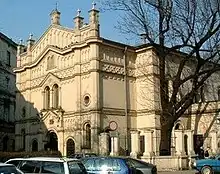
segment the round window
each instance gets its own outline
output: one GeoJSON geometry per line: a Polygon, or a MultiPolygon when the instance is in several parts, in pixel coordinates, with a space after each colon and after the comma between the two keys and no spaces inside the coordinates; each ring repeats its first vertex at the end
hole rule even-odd
{"type": "Polygon", "coordinates": [[[87,107],[88,106],[90,102],[90,98],[87,94],[84,98],[84,103],[87,107]]]}

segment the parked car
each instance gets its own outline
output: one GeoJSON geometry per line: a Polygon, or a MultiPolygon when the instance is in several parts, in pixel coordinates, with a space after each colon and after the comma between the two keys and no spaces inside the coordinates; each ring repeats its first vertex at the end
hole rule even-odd
{"type": "Polygon", "coordinates": [[[119,174],[139,174],[137,173],[144,174],[155,174],[157,173],[157,169],[155,165],[138,160],[128,157],[86,157],[88,158],[83,158],[81,159],[86,169],[89,174],[98,174],[102,173],[119,174]]]}
{"type": "Polygon", "coordinates": [[[73,154],[67,157],[71,158],[75,158],[80,159],[86,157],[94,157],[98,155],[94,153],[77,153],[73,154]]]}
{"type": "Polygon", "coordinates": [[[34,157],[30,158],[17,158],[11,159],[5,162],[7,164],[12,164],[14,165],[24,173],[47,173],[66,174],[85,174],[87,173],[85,168],[81,161],[80,161],[76,159],[61,158],[47,157],[34,157]]]}
{"type": "Polygon", "coordinates": [[[23,174],[23,172],[21,171],[13,165],[11,164],[0,163],[0,173],[3,174],[13,174],[11,173],[16,174],[23,174]]]}
{"type": "Polygon", "coordinates": [[[220,173],[220,155],[218,155],[205,159],[200,159],[195,161],[193,165],[193,168],[197,170],[197,172],[203,174],[207,174],[220,173]]]}

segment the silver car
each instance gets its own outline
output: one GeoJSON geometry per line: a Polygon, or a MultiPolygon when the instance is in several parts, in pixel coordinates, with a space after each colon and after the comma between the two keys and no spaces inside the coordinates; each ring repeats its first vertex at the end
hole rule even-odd
{"type": "Polygon", "coordinates": [[[76,159],[63,158],[53,157],[32,157],[30,158],[17,158],[11,159],[5,162],[5,163],[14,165],[24,173],[47,173],[66,174],[86,174],[86,170],[82,162],[76,159]]]}

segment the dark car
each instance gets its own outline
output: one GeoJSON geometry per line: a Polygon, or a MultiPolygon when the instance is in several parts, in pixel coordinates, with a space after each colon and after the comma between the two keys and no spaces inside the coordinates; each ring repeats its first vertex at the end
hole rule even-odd
{"type": "Polygon", "coordinates": [[[88,158],[83,158],[81,159],[88,173],[91,174],[109,173],[114,174],[155,174],[157,173],[157,169],[155,165],[139,160],[128,157],[86,157],[88,158]]]}
{"type": "Polygon", "coordinates": [[[218,155],[205,159],[200,159],[195,161],[193,165],[193,168],[197,170],[197,173],[206,174],[220,173],[220,155],[218,155]]]}
{"type": "Polygon", "coordinates": [[[3,174],[13,174],[11,173],[16,174],[23,174],[23,172],[22,172],[13,165],[12,164],[8,164],[0,163],[0,173],[3,174]]]}

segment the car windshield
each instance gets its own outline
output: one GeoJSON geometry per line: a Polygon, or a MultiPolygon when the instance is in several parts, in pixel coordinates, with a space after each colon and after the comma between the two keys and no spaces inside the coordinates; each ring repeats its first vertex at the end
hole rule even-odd
{"type": "Polygon", "coordinates": [[[78,162],[70,161],[72,162],[68,162],[69,173],[72,174],[86,174],[87,173],[85,168],[83,164],[79,162],[78,162]]]}
{"type": "Polygon", "coordinates": [[[134,167],[135,168],[148,168],[149,166],[149,164],[142,161],[137,160],[130,158],[129,159],[128,157],[127,162],[129,165],[130,166],[134,167]]]}
{"type": "Polygon", "coordinates": [[[89,171],[102,171],[106,170],[115,171],[120,171],[121,169],[120,163],[119,160],[115,159],[108,158],[106,159],[100,158],[97,158],[93,159],[87,159],[89,160],[84,159],[84,164],[88,172],[89,171]]]}
{"type": "Polygon", "coordinates": [[[40,173],[50,173],[63,174],[64,172],[64,166],[62,162],[44,162],[42,166],[42,172],[40,173]]]}

